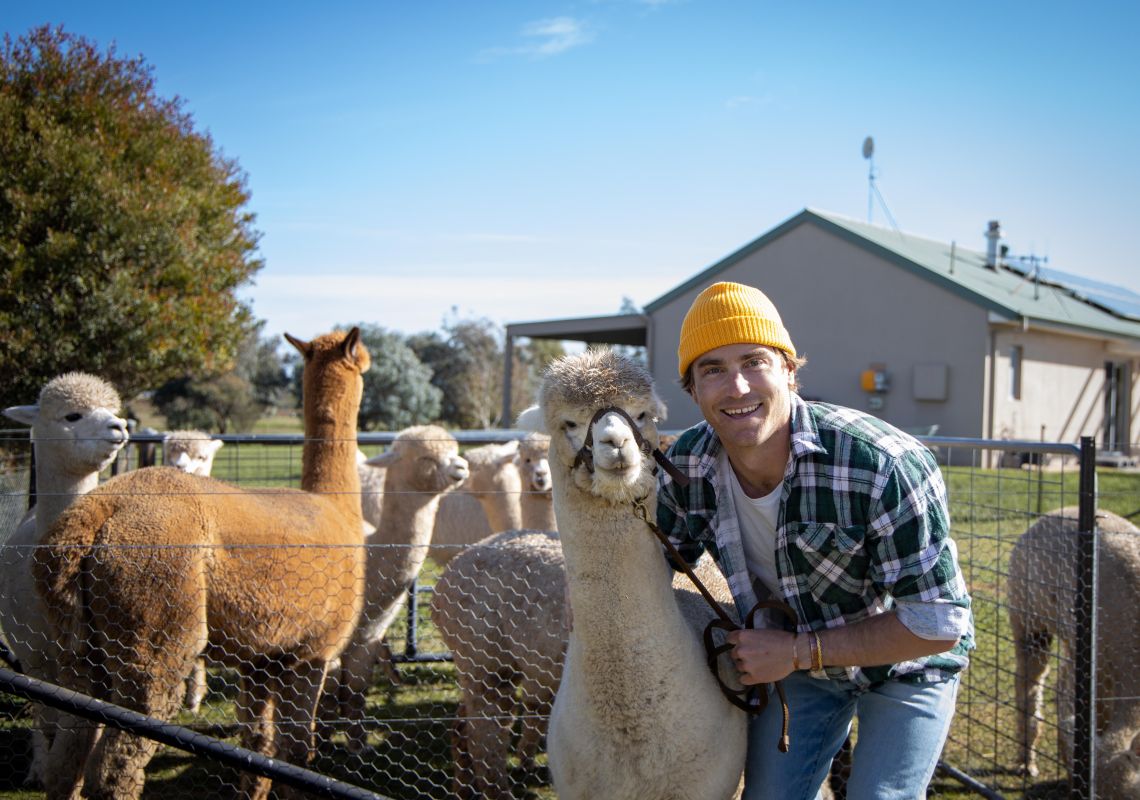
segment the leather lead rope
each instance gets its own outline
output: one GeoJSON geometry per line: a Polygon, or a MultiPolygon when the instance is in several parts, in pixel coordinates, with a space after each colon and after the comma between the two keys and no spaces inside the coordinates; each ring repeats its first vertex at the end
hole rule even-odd
{"type": "MultiPolygon", "coordinates": [[[[718,665],[718,657],[734,648],[729,644],[716,645],[713,635],[714,628],[727,632],[755,628],[755,615],[762,609],[769,608],[783,612],[796,626],[797,620],[795,612],[788,604],[778,600],[759,601],[748,613],[743,626],[738,625],[709,591],[669,539],[654,522],[648,519],[648,509],[642,501],[634,505],[635,516],[643,520],[660,541],[673,560],[691,580],[718,618],[710,621],[704,630],[703,641],[707,657],[707,664],[727,700],[735,706],[750,714],[759,714],[767,708],[768,694],[766,690],[758,693],[757,704],[749,703],[747,699],[748,687],[737,689],[728,686],[720,676],[718,665]]],[[[781,702],[782,720],[781,735],[778,745],[779,752],[789,752],[790,744],[789,730],[790,712],[784,688],[780,679],[773,683],[781,702]]]]}
{"type": "MultiPolygon", "coordinates": [[[[796,626],[797,618],[793,609],[782,601],[774,600],[758,602],[747,614],[743,628],[734,621],[703,583],[654,521],[649,518],[648,508],[642,500],[634,503],[634,514],[645,523],[660,541],[674,562],[680,566],[718,617],[708,623],[703,634],[708,666],[726,699],[735,706],[750,714],[759,714],[767,707],[768,691],[760,692],[756,704],[747,701],[748,687],[734,689],[726,684],[719,674],[718,657],[733,648],[728,644],[716,645],[713,635],[713,628],[728,632],[755,628],[755,614],[764,607],[782,611],[796,626]]],[[[625,410],[615,406],[598,408],[588,425],[586,437],[575,458],[572,470],[584,463],[590,473],[594,472],[593,453],[593,427],[606,413],[616,413],[626,421],[640,450],[650,456],[681,486],[687,486],[690,481],[660,450],[651,446],[641,433],[636,423],[625,410]]],[[[779,751],[786,753],[790,748],[789,729],[790,713],[782,681],[774,681],[775,688],[780,698],[783,716],[779,751]]]]}

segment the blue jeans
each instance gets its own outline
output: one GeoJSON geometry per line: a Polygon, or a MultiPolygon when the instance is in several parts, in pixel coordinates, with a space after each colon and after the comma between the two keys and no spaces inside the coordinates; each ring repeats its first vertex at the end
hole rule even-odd
{"type": "Polygon", "coordinates": [[[810,800],[816,798],[834,757],[848,734],[853,717],[858,715],[859,727],[847,789],[847,800],[913,800],[924,796],[949,730],[959,683],[957,676],[947,682],[914,684],[890,680],[865,692],[844,688],[831,681],[813,679],[804,672],[794,673],[783,681],[790,711],[790,752],[778,752],[782,715],[778,695],[772,690],[766,710],[750,720],[744,800],[810,800]]]}

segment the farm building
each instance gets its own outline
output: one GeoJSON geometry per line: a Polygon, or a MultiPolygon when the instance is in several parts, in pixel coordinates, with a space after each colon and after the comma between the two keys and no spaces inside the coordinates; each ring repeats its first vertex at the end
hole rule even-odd
{"type": "Polygon", "coordinates": [[[809,360],[800,377],[802,395],[870,411],[902,429],[945,436],[1074,442],[1082,435],[1095,435],[1099,451],[1126,454],[1140,438],[1137,381],[1140,376],[1140,295],[1123,288],[1090,281],[1007,256],[996,221],[979,239],[982,249],[936,241],[807,208],[649,304],[642,314],[508,324],[508,352],[517,336],[645,346],[650,369],[670,410],[668,428],[684,428],[699,421],[699,410],[681,390],[676,372],[676,348],[682,318],[696,295],[711,283],[728,280],[755,285],[775,302],[799,352],[809,360]]]}

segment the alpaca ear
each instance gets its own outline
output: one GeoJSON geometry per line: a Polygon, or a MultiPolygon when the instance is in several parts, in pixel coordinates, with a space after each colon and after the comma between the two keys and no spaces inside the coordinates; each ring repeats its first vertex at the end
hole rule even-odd
{"type": "Polygon", "coordinates": [[[515,426],[523,430],[541,433],[548,433],[545,429],[545,420],[540,407],[536,404],[519,413],[515,426]]]}
{"type": "Polygon", "coordinates": [[[32,426],[38,418],[39,414],[39,405],[24,405],[10,407],[4,410],[3,414],[9,418],[27,425],[32,426]]]}
{"type": "Polygon", "coordinates": [[[351,363],[356,364],[358,357],[358,351],[360,343],[360,327],[354,326],[348,333],[341,346],[344,357],[351,363]]]}
{"type": "Polygon", "coordinates": [[[301,353],[304,358],[308,359],[312,353],[312,347],[310,343],[296,338],[287,333],[283,334],[285,339],[295,348],[301,353]]]}
{"type": "Polygon", "coordinates": [[[363,463],[372,467],[387,467],[397,459],[396,453],[393,449],[366,459],[363,463]]]}
{"type": "Polygon", "coordinates": [[[519,450],[519,441],[516,439],[503,444],[497,455],[496,462],[501,465],[513,462],[517,458],[519,450]]]}
{"type": "Polygon", "coordinates": [[[206,448],[210,454],[215,454],[225,443],[221,440],[214,439],[216,440],[211,440],[207,443],[206,448]]]}

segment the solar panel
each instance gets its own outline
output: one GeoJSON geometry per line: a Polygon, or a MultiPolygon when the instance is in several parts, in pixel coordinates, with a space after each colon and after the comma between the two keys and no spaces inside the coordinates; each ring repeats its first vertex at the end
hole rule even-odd
{"type": "MultiPolygon", "coordinates": [[[[1040,280],[1060,286],[1079,298],[1104,308],[1114,315],[1140,321],[1140,295],[1124,287],[1049,268],[1041,267],[1037,274],[1040,280]]],[[[1022,264],[1011,267],[1016,271],[1031,279],[1034,274],[1034,267],[1022,264]]]]}

